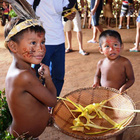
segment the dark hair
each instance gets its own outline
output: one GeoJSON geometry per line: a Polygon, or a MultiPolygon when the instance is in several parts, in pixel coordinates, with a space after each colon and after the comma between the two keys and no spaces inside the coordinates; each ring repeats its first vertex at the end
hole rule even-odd
{"type": "MultiPolygon", "coordinates": [[[[13,42],[19,43],[20,39],[21,40],[24,33],[25,32],[29,31],[37,33],[37,32],[41,32],[45,33],[45,31],[43,27],[38,25],[34,26],[32,26],[27,28],[23,30],[22,30],[10,38],[10,40],[15,41],[13,42]]],[[[4,33],[5,39],[7,37],[12,28],[16,25],[17,25],[22,22],[26,20],[16,18],[12,18],[10,22],[8,22],[5,26],[4,33]]]]}
{"type": "Polygon", "coordinates": [[[111,37],[117,38],[121,45],[123,44],[122,41],[120,34],[116,31],[114,30],[106,30],[102,32],[99,37],[99,44],[101,48],[102,46],[102,39],[108,36],[113,36],[111,37]]]}

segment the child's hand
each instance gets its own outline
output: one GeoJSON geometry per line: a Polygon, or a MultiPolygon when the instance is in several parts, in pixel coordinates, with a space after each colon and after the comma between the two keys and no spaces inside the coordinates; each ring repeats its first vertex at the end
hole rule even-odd
{"type": "Polygon", "coordinates": [[[40,67],[38,70],[39,75],[43,78],[50,77],[50,71],[48,66],[44,64],[40,63],[41,66],[40,67]]]}
{"type": "Polygon", "coordinates": [[[127,92],[125,86],[123,86],[119,89],[120,93],[125,94],[123,93],[127,94],[127,92]]]}
{"type": "Polygon", "coordinates": [[[95,88],[99,86],[101,86],[97,83],[96,83],[91,86],[94,88],[95,88]]]}
{"type": "Polygon", "coordinates": [[[69,14],[69,13],[64,14],[68,16],[64,16],[69,20],[73,20],[76,14],[76,12],[72,12],[72,13],[69,14]]]}

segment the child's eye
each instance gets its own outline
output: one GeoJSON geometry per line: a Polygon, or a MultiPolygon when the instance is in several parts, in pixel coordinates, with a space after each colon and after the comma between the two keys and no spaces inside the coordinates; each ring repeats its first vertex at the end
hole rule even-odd
{"type": "Polygon", "coordinates": [[[114,44],[114,47],[117,47],[118,45],[119,44],[114,44]]]}
{"type": "Polygon", "coordinates": [[[109,48],[109,45],[104,46],[107,48],[109,48]]]}
{"type": "Polygon", "coordinates": [[[34,41],[32,41],[31,44],[34,45],[37,43],[34,41]]]}
{"type": "Polygon", "coordinates": [[[45,43],[45,41],[42,41],[42,45],[46,44],[45,43]]]}

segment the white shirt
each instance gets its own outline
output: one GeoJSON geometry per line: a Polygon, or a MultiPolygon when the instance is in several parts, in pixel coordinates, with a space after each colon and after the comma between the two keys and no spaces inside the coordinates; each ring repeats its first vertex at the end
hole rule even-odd
{"type": "MultiPolygon", "coordinates": [[[[62,21],[62,15],[63,7],[65,7],[70,2],[67,0],[40,0],[40,2],[36,9],[36,15],[40,17],[40,19],[43,23],[43,26],[46,32],[45,37],[46,41],[45,44],[48,45],[56,45],[61,44],[65,42],[65,38],[64,33],[62,21]]],[[[34,0],[27,0],[31,6],[32,5],[33,5],[34,0]]]]}

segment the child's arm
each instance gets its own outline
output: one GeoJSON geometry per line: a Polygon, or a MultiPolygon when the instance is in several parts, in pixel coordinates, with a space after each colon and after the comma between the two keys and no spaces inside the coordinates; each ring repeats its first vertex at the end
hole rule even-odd
{"type": "Polygon", "coordinates": [[[96,86],[100,86],[100,82],[101,74],[100,68],[101,62],[100,60],[97,65],[96,73],[95,74],[94,79],[93,88],[98,87],[96,86]]]}
{"type": "Polygon", "coordinates": [[[56,93],[56,89],[54,85],[50,76],[50,75],[49,71],[48,66],[44,66],[44,74],[45,82],[46,86],[42,85],[42,84],[36,76],[36,75],[30,73],[32,72],[27,71],[23,71],[21,75],[23,76],[19,76],[19,83],[20,85],[18,86],[22,87],[25,93],[30,96],[30,95],[38,101],[46,106],[53,107],[56,105],[57,101],[56,93]]]}
{"type": "Polygon", "coordinates": [[[128,60],[123,63],[125,63],[126,77],[127,75],[126,83],[118,90],[121,92],[123,92],[127,89],[132,86],[135,80],[134,75],[133,69],[131,64],[129,60],[128,60]]]}

